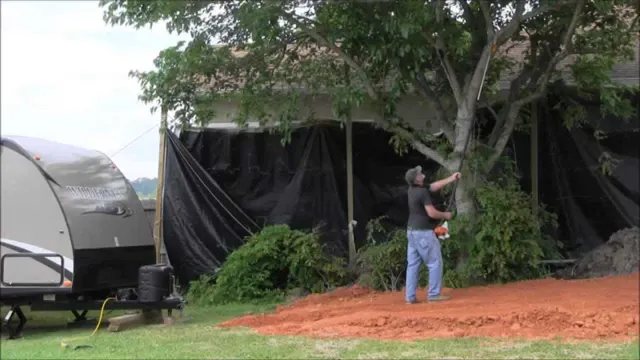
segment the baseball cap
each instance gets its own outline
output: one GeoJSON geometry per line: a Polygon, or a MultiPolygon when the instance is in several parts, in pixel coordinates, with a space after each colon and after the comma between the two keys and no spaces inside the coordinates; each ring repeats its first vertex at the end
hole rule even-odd
{"type": "Polygon", "coordinates": [[[418,175],[422,173],[422,169],[420,165],[415,167],[408,170],[407,171],[405,175],[405,179],[408,185],[414,185],[416,179],[418,175]]]}

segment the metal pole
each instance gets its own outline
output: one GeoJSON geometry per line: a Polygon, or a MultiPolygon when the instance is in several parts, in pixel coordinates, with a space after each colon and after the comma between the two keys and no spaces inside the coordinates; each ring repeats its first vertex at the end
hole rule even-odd
{"type": "MultiPolygon", "coordinates": [[[[350,103],[346,119],[346,154],[347,188],[348,232],[349,265],[350,270],[355,270],[356,262],[356,249],[353,229],[355,224],[354,219],[354,205],[353,182],[352,136],[352,110],[350,103]]],[[[345,64],[344,70],[345,74],[345,79],[348,86],[350,85],[350,70],[349,66],[345,64]]]]}
{"type": "Polygon", "coordinates": [[[531,180],[532,208],[537,215],[537,211],[539,202],[539,191],[538,160],[538,102],[532,103],[531,116],[531,133],[530,144],[531,180]]]}
{"type": "Polygon", "coordinates": [[[353,229],[354,221],[354,205],[353,182],[353,172],[352,149],[352,123],[351,114],[350,112],[346,122],[346,152],[347,174],[348,219],[348,234],[349,256],[349,263],[352,269],[354,269],[356,257],[356,249],[353,229]]]}
{"type": "Polygon", "coordinates": [[[167,118],[167,110],[163,106],[161,113],[161,119],[159,149],[158,175],[156,195],[156,205],[154,227],[154,241],[156,257],[156,263],[161,263],[161,249],[163,242],[162,223],[163,203],[164,177],[165,166],[166,144],[167,118]]]}

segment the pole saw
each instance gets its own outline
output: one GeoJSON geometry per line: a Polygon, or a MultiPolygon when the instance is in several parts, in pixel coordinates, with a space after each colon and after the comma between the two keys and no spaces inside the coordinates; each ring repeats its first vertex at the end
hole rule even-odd
{"type": "MultiPolygon", "coordinates": [[[[473,118],[472,118],[469,131],[467,135],[461,156],[459,165],[457,171],[461,174],[469,143],[474,129],[476,115],[474,114],[473,118]]],[[[448,223],[448,221],[444,221],[444,223],[434,229],[434,231],[438,239],[443,240],[450,238],[448,223]]],[[[451,211],[455,203],[455,196],[459,180],[455,182],[448,202],[446,206],[446,211],[451,211]]],[[[483,74],[482,81],[479,88],[476,101],[479,101],[482,91],[490,60],[488,58],[483,74]]],[[[490,56],[496,51],[495,43],[491,43],[490,56]]],[[[441,49],[436,52],[442,61],[441,49]]],[[[448,78],[452,75],[448,74],[445,67],[445,73],[448,78]]]]}
{"type": "MultiPolygon", "coordinates": [[[[434,231],[439,240],[445,240],[450,237],[448,225],[448,221],[444,221],[442,225],[435,228],[434,231]]],[[[457,171],[460,172],[462,171],[464,159],[465,159],[468,146],[471,137],[472,129],[470,129],[466,139],[465,145],[462,152],[460,161],[459,166],[457,171]]],[[[451,211],[455,202],[455,196],[459,180],[454,183],[454,185],[449,200],[446,206],[446,211],[451,211]]],[[[474,120],[471,125],[473,127],[474,120]]]]}

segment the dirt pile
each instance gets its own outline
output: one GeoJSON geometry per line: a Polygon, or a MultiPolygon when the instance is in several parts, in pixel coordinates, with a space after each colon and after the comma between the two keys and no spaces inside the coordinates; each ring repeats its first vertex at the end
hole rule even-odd
{"type": "Polygon", "coordinates": [[[592,278],[627,274],[631,274],[639,271],[640,261],[639,253],[640,249],[640,228],[634,227],[621,230],[614,233],[605,244],[603,244],[580,258],[575,265],[564,269],[558,274],[564,278],[570,278],[577,279],[592,278]]]}
{"type": "MultiPolygon", "coordinates": [[[[638,304],[639,280],[638,274],[623,276],[583,280],[563,280],[549,279],[520,282],[511,284],[461,289],[446,289],[445,294],[453,295],[451,300],[439,303],[405,304],[402,292],[378,293],[368,289],[357,287],[341,289],[328,294],[310,296],[287,306],[280,307],[274,314],[245,316],[225,322],[221,326],[248,326],[263,334],[304,335],[319,337],[363,337],[383,339],[425,339],[437,337],[473,337],[478,336],[523,338],[628,339],[639,336],[638,304]]],[[[420,290],[419,296],[426,297],[425,290],[420,290]]]]}

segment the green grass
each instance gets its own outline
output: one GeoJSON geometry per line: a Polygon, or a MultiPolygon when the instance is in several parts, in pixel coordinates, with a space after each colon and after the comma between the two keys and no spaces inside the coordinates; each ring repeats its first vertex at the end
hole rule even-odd
{"type": "Polygon", "coordinates": [[[23,338],[16,340],[1,340],[0,358],[5,359],[144,359],[160,358],[164,359],[233,358],[261,359],[344,358],[362,359],[401,358],[491,358],[556,359],[583,358],[640,359],[638,342],[618,343],[576,343],[515,340],[509,341],[486,339],[466,339],[432,340],[409,342],[379,341],[360,339],[337,339],[319,340],[302,337],[280,336],[261,336],[248,329],[235,328],[229,329],[214,327],[216,323],[234,316],[272,310],[274,305],[231,305],[207,308],[188,307],[185,313],[187,321],[170,326],[152,325],[112,333],[102,329],[93,337],[72,341],[71,345],[88,344],[94,348],[74,350],[61,348],[60,344],[62,340],[91,334],[92,328],[68,329],[65,322],[71,317],[65,313],[32,313],[23,338]]]}

